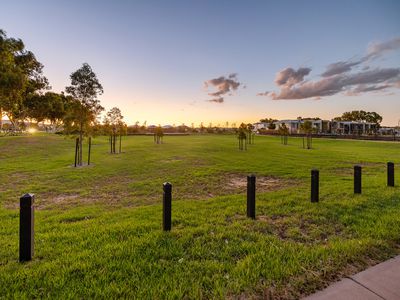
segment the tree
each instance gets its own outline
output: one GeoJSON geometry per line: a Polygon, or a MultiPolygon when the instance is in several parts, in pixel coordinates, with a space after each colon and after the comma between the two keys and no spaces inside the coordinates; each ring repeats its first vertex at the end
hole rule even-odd
{"type": "Polygon", "coordinates": [[[0,130],[2,126],[1,121],[4,113],[8,118],[12,124],[13,131],[18,130],[18,123],[26,118],[26,111],[24,108],[24,101],[31,95],[48,87],[48,82],[42,73],[43,65],[37,61],[33,53],[25,49],[25,46],[21,39],[8,38],[3,30],[0,29],[0,130]]]}
{"type": "Polygon", "coordinates": [[[358,111],[345,112],[339,117],[335,117],[334,120],[339,121],[349,121],[362,122],[366,122],[375,124],[375,131],[380,128],[380,124],[383,120],[382,116],[375,112],[368,112],[361,110],[358,111]]]}
{"type": "Polygon", "coordinates": [[[81,68],[74,72],[70,76],[71,82],[71,86],[66,87],[66,93],[70,95],[74,99],[70,105],[67,118],[68,123],[77,129],[79,137],[79,144],[78,165],[82,166],[82,147],[84,135],[89,135],[91,127],[95,122],[98,115],[104,108],[100,105],[100,101],[96,98],[103,93],[103,88],[98,80],[96,75],[88,64],[84,63],[81,68]]]}
{"type": "Polygon", "coordinates": [[[282,125],[280,125],[278,131],[281,136],[281,143],[285,145],[287,145],[288,140],[289,130],[285,123],[282,123],[282,125]]]}
{"type": "Polygon", "coordinates": [[[248,123],[247,126],[247,130],[248,140],[247,138],[248,144],[253,144],[254,142],[254,136],[253,129],[256,127],[250,123],[248,123]]]}
{"type": "Polygon", "coordinates": [[[155,129],[154,138],[154,142],[157,144],[159,144],[163,142],[162,140],[164,135],[164,133],[162,128],[160,125],[155,129]]]}
{"type": "Polygon", "coordinates": [[[50,121],[50,122],[54,130],[57,127],[65,115],[64,102],[66,100],[64,95],[52,92],[48,92],[44,94],[39,94],[35,93],[28,96],[24,101],[24,106],[26,117],[34,120],[38,123],[46,120],[50,121]]]}
{"type": "Polygon", "coordinates": [[[111,153],[116,153],[115,147],[116,141],[116,136],[119,135],[120,141],[119,154],[121,151],[121,138],[124,133],[125,135],[125,131],[127,131],[123,129],[126,128],[126,124],[123,121],[123,117],[119,108],[115,107],[114,107],[109,111],[107,112],[104,123],[105,123],[105,125],[111,129],[110,143],[111,147],[111,153]]]}
{"type": "Polygon", "coordinates": [[[361,110],[357,111],[345,112],[339,117],[335,117],[334,120],[341,121],[349,121],[364,122],[368,122],[373,123],[379,125],[382,121],[383,120],[382,116],[375,112],[368,112],[361,110]]]}
{"type": "Polygon", "coordinates": [[[271,118],[264,118],[260,120],[260,122],[265,123],[270,123],[268,124],[273,123],[278,121],[278,120],[271,118]]]}
{"type": "Polygon", "coordinates": [[[247,137],[248,129],[246,124],[242,123],[241,124],[238,129],[237,133],[237,137],[239,142],[239,150],[247,150],[247,137]]]}
{"type": "MultiPolygon", "coordinates": [[[[304,123],[300,124],[300,131],[306,135],[307,141],[307,149],[311,149],[312,147],[312,134],[313,130],[311,121],[307,120],[304,123]]],[[[304,137],[303,135],[303,148],[305,148],[304,137]]]]}

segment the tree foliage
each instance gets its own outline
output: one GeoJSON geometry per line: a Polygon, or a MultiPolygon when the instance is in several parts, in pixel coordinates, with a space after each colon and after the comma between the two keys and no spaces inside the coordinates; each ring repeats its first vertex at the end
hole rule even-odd
{"type": "Polygon", "coordinates": [[[334,120],[341,121],[349,121],[362,122],[366,122],[373,123],[378,125],[382,122],[383,118],[382,116],[375,112],[368,112],[361,110],[357,110],[355,111],[345,112],[339,117],[335,117],[334,120]]]}
{"type": "Polygon", "coordinates": [[[84,63],[81,68],[71,74],[70,78],[71,80],[71,85],[65,88],[66,92],[71,96],[66,116],[64,120],[66,132],[72,132],[76,131],[79,135],[79,147],[78,164],[82,166],[82,151],[83,137],[90,134],[92,126],[96,123],[97,117],[104,108],[100,105],[100,101],[96,98],[103,93],[103,88],[98,80],[96,75],[88,64],[84,63]]]}
{"type": "Polygon", "coordinates": [[[281,137],[281,143],[285,145],[287,145],[289,132],[289,128],[287,127],[285,123],[283,123],[279,126],[278,131],[281,137]]]}
{"type": "Polygon", "coordinates": [[[312,134],[314,129],[312,125],[312,122],[308,120],[307,120],[300,124],[300,132],[302,132],[306,137],[306,146],[304,142],[304,136],[303,139],[303,148],[311,149],[312,147],[312,134]]]}
{"type": "Polygon", "coordinates": [[[25,46],[21,39],[8,38],[4,30],[0,30],[0,120],[5,113],[13,125],[14,130],[18,128],[18,123],[27,117],[27,111],[25,105],[25,101],[37,93],[49,87],[48,82],[42,71],[44,66],[38,61],[33,53],[25,49],[25,46]]]}
{"type": "Polygon", "coordinates": [[[277,119],[269,118],[264,118],[260,120],[260,122],[265,123],[273,123],[278,121],[277,119]]]}
{"type": "Polygon", "coordinates": [[[154,142],[157,144],[161,144],[163,143],[163,139],[164,133],[162,127],[160,125],[155,129],[154,136],[154,142]]]}
{"type": "Polygon", "coordinates": [[[247,150],[247,141],[248,127],[245,123],[241,123],[237,131],[237,136],[239,143],[239,150],[247,150]]]}

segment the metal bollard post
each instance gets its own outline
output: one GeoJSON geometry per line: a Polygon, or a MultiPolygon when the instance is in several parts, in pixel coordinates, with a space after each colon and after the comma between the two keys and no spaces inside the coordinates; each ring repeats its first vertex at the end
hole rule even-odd
{"type": "Polygon", "coordinates": [[[319,202],[319,170],[315,169],[311,170],[311,202],[319,202]]]}
{"type": "Polygon", "coordinates": [[[171,229],[171,211],[172,191],[172,185],[168,182],[167,182],[163,184],[163,230],[166,231],[170,231],[171,229]]]}
{"type": "Polygon", "coordinates": [[[255,211],[256,209],[255,204],[256,184],[256,176],[254,175],[249,175],[251,176],[247,176],[247,217],[254,219],[256,214],[255,211]]]}
{"type": "Polygon", "coordinates": [[[387,165],[387,185],[390,186],[394,187],[394,163],[392,162],[388,162],[387,165]]]}
{"type": "Polygon", "coordinates": [[[19,248],[19,262],[28,261],[32,259],[34,251],[34,199],[35,196],[32,194],[24,194],[20,199],[20,230],[19,235],[20,233],[19,248]]]}
{"type": "Polygon", "coordinates": [[[358,165],[354,166],[354,193],[357,194],[361,194],[362,188],[362,167],[358,165]]]}

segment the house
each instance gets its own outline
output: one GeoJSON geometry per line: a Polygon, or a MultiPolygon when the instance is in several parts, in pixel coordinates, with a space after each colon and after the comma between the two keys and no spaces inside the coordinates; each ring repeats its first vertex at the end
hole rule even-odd
{"type": "Polygon", "coordinates": [[[261,129],[262,130],[266,130],[270,128],[268,128],[270,125],[270,123],[264,122],[258,122],[253,124],[254,128],[254,131],[257,131],[261,129]]]}
{"type": "Polygon", "coordinates": [[[295,120],[282,120],[275,122],[274,123],[276,127],[275,130],[279,130],[279,127],[283,126],[284,123],[287,128],[288,128],[290,134],[294,133],[298,133],[300,129],[301,120],[297,119],[295,120]]]}
{"type": "Polygon", "coordinates": [[[275,122],[276,128],[277,129],[284,124],[288,127],[289,131],[290,134],[297,133],[301,133],[301,124],[302,124],[307,121],[311,121],[312,127],[316,133],[329,133],[331,130],[331,122],[327,120],[315,119],[297,119],[295,120],[282,120],[275,122]]]}
{"type": "Polygon", "coordinates": [[[331,131],[332,133],[341,134],[366,134],[376,132],[377,128],[377,124],[373,123],[364,122],[350,121],[342,121],[332,120],[331,123],[331,131]]]}
{"type": "MultiPolygon", "coordinates": [[[[305,118],[303,119],[299,118],[297,119],[291,119],[281,120],[274,122],[275,126],[275,130],[279,130],[279,127],[285,124],[288,129],[290,134],[301,133],[301,125],[307,121],[311,122],[312,127],[315,133],[322,134],[364,134],[373,133],[377,131],[378,128],[376,123],[361,122],[351,121],[325,120],[309,118],[305,118]]],[[[255,131],[262,129],[268,129],[270,123],[259,122],[253,124],[255,128],[255,131]]]]}
{"type": "Polygon", "coordinates": [[[400,136],[400,127],[381,127],[380,129],[379,127],[378,133],[381,135],[395,135],[400,136]]]}

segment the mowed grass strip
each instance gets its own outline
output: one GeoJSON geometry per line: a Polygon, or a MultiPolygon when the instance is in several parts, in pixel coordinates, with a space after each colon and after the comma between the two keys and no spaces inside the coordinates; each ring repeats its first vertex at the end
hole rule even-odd
{"type": "Polygon", "coordinates": [[[237,151],[237,140],[232,136],[201,136],[165,137],[165,144],[154,145],[151,137],[126,137],[123,143],[123,154],[109,155],[107,138],[99,137],[94,139],[92,159],[94,166],[72,169],[74,145],[73,139],[50,135],[36,136],[1,138],[0,146],[8,151],[1,156],[0,173],[1,194],[0,225],[0,298],[112,298],[121,297],[143,299],[217,298],[256,297],[296,298],[310,293],[334,280],[400,253],[400,189],[397,175],[394,189],[386,187],[386,161],[400,162],[400,144],[376,142],[315,139],[313,150],[302,150],[300,139],[289,138],[289,146],[281,145],[278,137],[257,137],[247,152],[237,151]],[[35,193],[37,201],[35,255],[32,262],[18,264],[18,199],[25,192],[35,193]],[[245,176],[251,173],[265,179],[266,188],[260,179],[256,203],[257,220],[246,219],[245,176]],[[164,233],[161,229],[161,208],[162,185],[166,181],[173,183],[172,232],[164,233]],[[320,203],[310,203],[310,168],[320,168],[320,203]],[[352,169],[354,164],[363,165],[363,195],[353,195],[352,169]]]}

